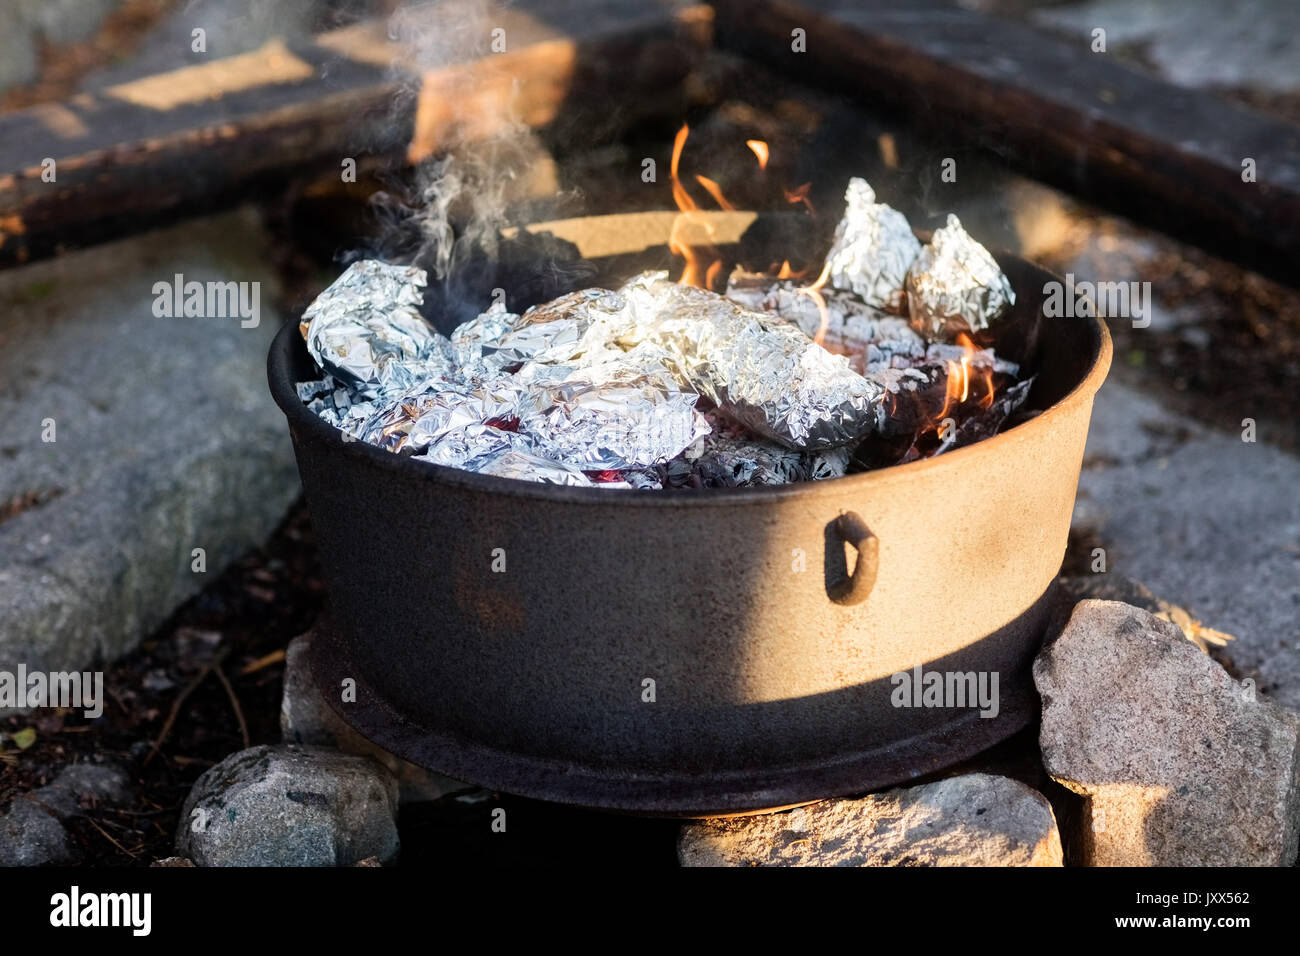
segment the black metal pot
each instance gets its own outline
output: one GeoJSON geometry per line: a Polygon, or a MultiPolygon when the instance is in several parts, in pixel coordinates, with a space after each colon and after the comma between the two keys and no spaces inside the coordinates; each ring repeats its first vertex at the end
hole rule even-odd
{"type": "MultiPolygon", "coordinates": [[[[327,699],[364,735],[416,763],[480,785],[550,800],[639,812],[691,814],[746,812],[886,786],[953,764],[1023,728],[1036,708],[1028,669],[1042,638],[1049,591],[1064,552],[1092,403],[1110,365],[1111,345],[1104,324],[1094,319],[1046,320],[1039,309],[1048,272],[1015,258],[1000,257],[1019,299],[997,348],[1039,374],[1030,403],[1043,413],[991,439],[932,459],[825,482],[704,492],[625,492],[533,484],[442,468],[342,439],[297,400],[293,383],[317,376],[294,324],[281,329],[270,350],[270,390],[288,419],[331,598],[333,612],[318,636],[313,668],[327,699]],[[934,671],[999,675],[996,717],[970,707],[898,707],[899,674],[934,671]],[[342,702],[344,680],[356,680],[356,702],[342,702]]],[[[644,247],[660,253],[668,235],[658,219],[646,221],[644,247]]],[[[610,233],[600,218],[559,224],[576,236],[610,233]]]]}

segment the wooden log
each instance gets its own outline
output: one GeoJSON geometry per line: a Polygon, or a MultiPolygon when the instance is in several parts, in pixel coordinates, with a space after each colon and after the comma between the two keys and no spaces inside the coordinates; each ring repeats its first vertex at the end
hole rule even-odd
{"type": "Polygon", "coordinates": [[[885,106],[917,125],[985,147],[1037,177],[1248,266],[1296,283],[1294,264],[1300,256],[1300,127],[1243,110],[1205,93],[1179,88],[1124,67],[1111,56],[1091,52],[1089,35],[1071,43],[1018,24],[923,0],[716,0],[718,42],[801,78],[817,81],[873,106],[885,106]],[[1243,161],[1254,159],[1257,182],[1243,182],[1243,161]],[[803,30],[803,52],[796,52],[794,30],[803,30]]]}
{"type": "Polygon", "coordinates": [[[416,162],[453,143],[476,142],[497,132],[508,102],[518,122],[572,132],[594,142],[656,111],[680,108],[672,93],[711,48],[711,8],[682,0],[657,5],[608,0],[580,4],[541,0],[494,13],[482,30],[503,29],[504,50],[492,52],[489,37],[475,38],[476,55],[429,67],[388,41],[385,23],[361,23],[294,44],[271,39],[260,49],[0,116],[0,268],[129,232],[281,188],[292,176],[341,169],[342,160],[416,162]]]}

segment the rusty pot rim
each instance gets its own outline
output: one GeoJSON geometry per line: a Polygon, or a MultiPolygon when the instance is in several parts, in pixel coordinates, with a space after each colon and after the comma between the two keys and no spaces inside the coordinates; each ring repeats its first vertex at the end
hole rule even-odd
{"type": "MultiPolygon", "coordinates": [[[[481,474],[409,458],[361,441],[344,442],[339,431],[308,409],[298,397],[289,371],[290,351],[296,346],[304,348],[296,319],[288,319],[272,341],[267,364],[271,394],[295,431],[300,430],[327,444],[340,454],[358,457],[380,468],[418,479],[519,498],[548,500],[578,505],[615,504],[634,507],[677,508],[742,505],[823,494],[864,491],[891,481],[906,481],[928,470],[946,469],[959,470],[976,455],[1000,454],[1068,415],[1082,403],[1091,402],[1108,374],[1114,348],[1106,322],[1097,316],[1082,317],[1093,325],[1096,335],[1096,350],[1086,375],[1066,395],[1033,418],[979,442],[934,457],[831,479],[767,486],[709,489],[695,493],[642,491],[558,485],[481,474]]],[[[995,258],[1024,263],[1057,281],[1065,282],[1059,275],[1010,253],[998,251],[995,258]]]]}

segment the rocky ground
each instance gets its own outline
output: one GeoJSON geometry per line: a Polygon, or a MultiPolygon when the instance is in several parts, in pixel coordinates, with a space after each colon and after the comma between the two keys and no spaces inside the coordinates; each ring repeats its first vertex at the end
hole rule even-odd
{"type": "MultiPolygon", "coordinates": [[[[110,700],[98,721],[63,710],[0,717],[0,861],[142,865],[180,853],[201,863],[258,862],[439,864],[892,864],[1283,863],[1294,861],[1300,808],[1294,712],[1300,708],[1300,498],[1300,425],[1292,411],[1300,380],[1300,294],[1019,177],[979,155],[959,154],[959,183],[936,188],[931,173],[952,149],[929,132],[721,57],[697,78],[692,152],[738,202],[763,198],[743,158],[746,137],[768,139],[781,182],[812,182],[811,202],[832,223],[845,177],[863,175],[922,227],[955,210],[975,235],[1081,277],[1150,280],[1156,307],[1150,328],[1115,321],[1116,367],[1096,403],[1067,562],[1070,594],[1128,602],[1084,605],[1035,672],[1044,701],[1042,725],[938,781],[751,820],[693,825],[593,814],[466,788],[376,751],[337,723],[303,678],[303,641],[326,601],[283,422],[266,394],[262,368],[267,337],[336,274],[335,254],[364,243],[377,224],[358,198],[378,184],[344,194],[306,183],[272,207],[237,211],[0,274],[0,655],[50,668],[103,666],[110,700]],[[195,278],[236,275],[264,288],[260,328],[155,319],[149,310],[152,280],[179,271],[195,278]],[[57,422],[58,442],[41,441],[43,419],[57,422]],[[1105,549],[1106,575],[1092,574],[1096,548],[1105,549]],[[1257,421],[1256,442],[1242,441],[1244,418],[1257,421]],[[192,548],[204,548],[206,571],[193,571],[192,548]],[[1098,661],[1105,661],[1107,694],[1098,696],[1098,661]]],[[[673,139],[668,125],[587,149],[540,139],[535,145],[551,172],[531,198],[540,214],[666,207],[667,191],[625,174],[673,139]]],[[[1242,66],[1222,86],[1285,112],[1290,85],[1265,82],[1242,66]]],[[[1154,30],[1130,42],[1143,68],[1178,72],[1154,30]]],[[[1077,25],[1072,8],[1021,2],[1012,13],[1077,25]]]]}

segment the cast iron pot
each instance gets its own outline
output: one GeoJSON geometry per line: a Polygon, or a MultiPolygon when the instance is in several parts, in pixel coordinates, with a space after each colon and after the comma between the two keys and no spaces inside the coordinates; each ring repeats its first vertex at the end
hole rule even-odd
{"type": "MultiPolygon", "coordinates": [[[[1094,395],[1110,367],[1112,343],[1097,319],[1046,319],[1041,311],[1043,285],[1054,276],[1013,256],[998,257],[1017,293],[1017,306],[999,335],[997,349],[1038,374],[1029,405],[1041,414],[983,442],[928,460],[818,483],[695,492],[638,492],[552,486],[474,474],[414,461],[342,437],[299,403],[293,383],[318,377],[294,322],[278,333],[269,355],[270,390],[288,420],[332,605],[313,645],[312,670],[324,695],[351,726],[390,751],[434,770],[486,787],[561,802],[643,813],[701,815],[750,812],[894,785],[957,763],[1028,725],[1037,709],[1028,668],[1042,640],[1051,587],[1064,553],[1094,395]],[[901,673],[915,679],[919,672],[967,672],[998,680],[997,707],[900,705],[901,673]],[[344,700],[342,687],[355,680],[356,700],[344,700]]],[[[619,269],[667,260],[669,213],[569,220],[544,226],[619,269]]],[[[752,216],[717,214],[713,239],[725,249],[742,240],[752,216]]]]}

